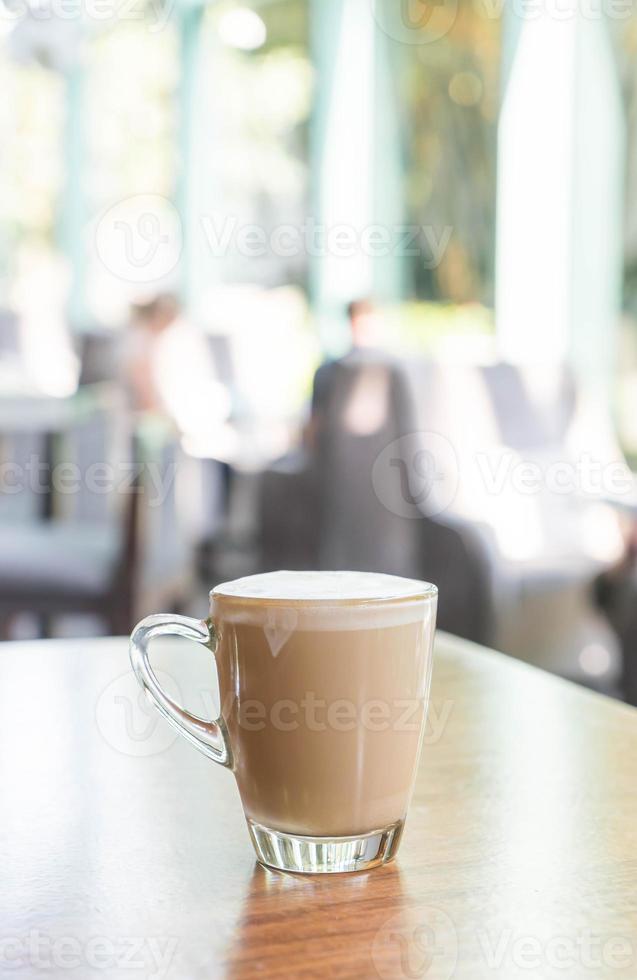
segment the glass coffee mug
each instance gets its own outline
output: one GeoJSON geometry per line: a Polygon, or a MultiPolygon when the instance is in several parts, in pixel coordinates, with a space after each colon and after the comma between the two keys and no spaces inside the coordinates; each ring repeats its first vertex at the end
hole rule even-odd
{"type": "Polygon", "coordinates": [[[234,771],[251,837],[260,863],[291,872],[344,872],[368,869],[390,860],[396,854],[413,788],[425,723],[431,671],[438,589],[424,582],[368,573],[340,572],[278,572],[246,578],[218,586],[211,593],[210,618],[204,622],[180,616],[152,615],[138,625],[131,636],[131,663],[141,686],[163,716],[209,758],[234,771]],[[185,636],[210,647],[215,658],[220,694],[220,718],[210,723],[180,708],[162,689],[149,662],[148,643],[152,637],[167,634],[185,636]]]}

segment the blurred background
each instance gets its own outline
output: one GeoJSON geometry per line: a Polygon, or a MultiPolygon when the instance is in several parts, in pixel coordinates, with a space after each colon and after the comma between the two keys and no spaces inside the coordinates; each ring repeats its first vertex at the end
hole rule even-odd
{"type": "Polygon", "coordinates": [[[205,614],[207,589],[224,580],[276,567],[371,569],[431,580],[440,586],[440,627],[629,701],[637,702],[637,500],[631,468],[637,453],[637,16],[623,3],[498,4],[495,0],[211,0],[0,0],[0,602],[2,638],[126,633],[140,616],[161,609],[205,614]]]}

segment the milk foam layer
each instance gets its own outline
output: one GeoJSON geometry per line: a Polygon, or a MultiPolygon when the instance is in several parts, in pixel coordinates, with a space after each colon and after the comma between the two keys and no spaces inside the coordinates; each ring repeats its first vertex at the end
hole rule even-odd
{"type": "Polygon", "coordinates": [[[261,626],[267,630],[280,629],[288,633],[297,630],[379,629],[426,619],[437,595],[435,586],[416,580],[375,573],[340,571],[279,571],[244,578],[217,586],[211,594],[212,614],[223,620],[261,626]]]}

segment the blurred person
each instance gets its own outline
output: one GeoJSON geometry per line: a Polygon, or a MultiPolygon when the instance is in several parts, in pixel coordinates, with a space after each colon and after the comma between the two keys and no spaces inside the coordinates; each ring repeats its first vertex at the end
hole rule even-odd
{"type": "Polygon", "coordinates": [[[352,300],[347,307],[347,317],[349,325],[351,342],[351,350],[373,349],[378,347],[380,340],[382,317],[379,309],[371,299],[367,298],[352,300]]]}
{"type": "Polygon", "coordinates": [[[179,304],[172,294],[162,294],[149,301],[132,304],[130,331],[124,345],[124,374],[134,410],[163,414],[164,407],[157,361],[160,354],[162,336],[179,316],[179,304]]]}
{"type": "Polygon", "coordinates": [[[314,377],[310,416],[304,432],[304,443],[310,450],[314,448],[322,427],[335,369],[339,364],[348,362],[353,359],[372,357],[378,352],[382,320],[379,309],[371,298],[360,298],[350,302],[347,307],[347,315],[350,337],[350,348],[341,358],[327,360],[317,370],[314,377]]]}
{"type": "Polygon", "coordinates": [[[215,426],[225,422],[230,412],[230,394],[218,378],[211,350],[202,332],[191,325],[183,316],[175,296],[166,292],[147,302],[136,304],[131,309],[131,326],[124,352],[124,372],[134,409],[161,415],[171,420],[179,432],[187,438],[196,439],[213,431],[215,426]]]}
{"type": "Polygon", "coordinates": [[[228,423],[232,402],[229,390],[219,379],[211,346],[205,334],[184,317],[175,296],[165,292],[146,302],[134,305],[131,310],[131,326],[125,339],[123,368],[134,410],[162,418],[176,431],[187,459],[202,461],[203,468],[195,466],[188,481],[189,497],[187,520],[194,538],[206,533],[211,523],[228,506],[231,473],[229,464],[233,443],[233,433],[228,423]]]}

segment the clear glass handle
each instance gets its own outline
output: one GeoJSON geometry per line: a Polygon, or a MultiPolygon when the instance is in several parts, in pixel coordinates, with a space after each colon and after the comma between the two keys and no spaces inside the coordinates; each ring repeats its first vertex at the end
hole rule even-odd
{"type": "Polygon", "coordinates": [[[161,614],[148,616],[135,627],[130,639],[130,657],[132,666],[138,680],[148,698],[173,727],[208,757],[221,765],[232,768],[232,755],[226,729],[222,719],[207,721],[192,714],[174,702],[161,687],[149,661],[148,644],[153,637],[163,635],[179,635],[205,645],[211,641],[211,631],[206,622],[183,616],[161,614]]]}

